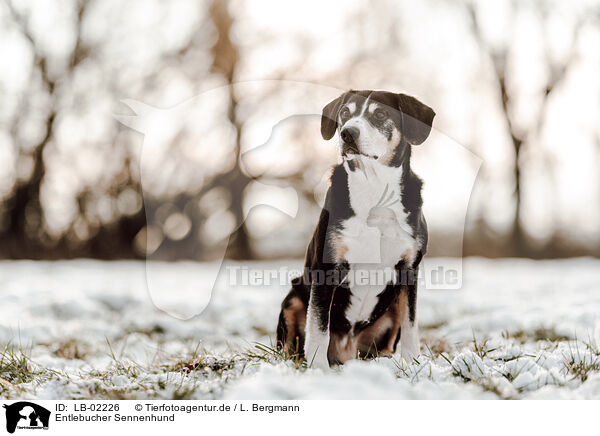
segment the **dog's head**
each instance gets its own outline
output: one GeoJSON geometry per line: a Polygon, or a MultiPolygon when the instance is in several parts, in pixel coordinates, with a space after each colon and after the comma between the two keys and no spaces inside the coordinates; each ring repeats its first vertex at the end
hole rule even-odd
{"type": "Polygon", "coordinates": [[[382,91],[360,90],[362,91],[350,90],[329,103],[323,109],[321,124],[321,133],[324,139],[330,140],[339,129],[342,156],[349,157],[360,155],[374,159],[383,164],[393,166],[400,166],[406,157],[410,155],[410,144],[415,145],[421,144],[429,135],[435,113],[432,109],[411,96],[382,91]]]}

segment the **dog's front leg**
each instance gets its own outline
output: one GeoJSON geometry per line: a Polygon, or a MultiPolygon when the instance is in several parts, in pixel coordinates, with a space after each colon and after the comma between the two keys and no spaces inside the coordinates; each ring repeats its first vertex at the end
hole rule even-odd
{"type": "MultiPolygon", "coordinates": [[[[401,262],[395,267],[398,271],[401,286],[399,298],[400,316],[400,350],[403,358],[408,363],[412,363],[413,359],[419,356],[421,349],[419,338],[419,327],[417,323],[417,303],[418,261],[411,266],[407,267],[405,262],[401,262]]],[[[419,254],[419,261],[422,256],[419,254]]]]}
{"type": "Polygon", "coordinates": [[[405,281],[401,288],[400,299],[400,329],[401,335],[400,339],[401,353],[404,360],[408,363],[412,363],[413,359],[417,357],[420,353],[420,344],[416,312],[417,298],[417,269],[404,270],[406,274],[402,276],[405,281]]]}
{"type": "Polygon", "coordinates": [[[408,363],[412,363],[413,359],[419,356],[420,352],[420,344],[417,320],[402,319],[401,322],[401,357],[408,363]]]}
{"type": "Polygon", "coordinates": [[[308,308],[306,329],[305,350],[305,357],[309,366],[325,369],[329,369],[329,364],[327,355],[330,341],[329,322],[329,317],[331,294],[330,290],[322,286],[312,286],[308,308]]]}

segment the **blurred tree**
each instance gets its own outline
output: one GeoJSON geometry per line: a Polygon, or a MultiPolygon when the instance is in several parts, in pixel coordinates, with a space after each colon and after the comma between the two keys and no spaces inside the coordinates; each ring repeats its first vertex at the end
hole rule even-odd
{"type": "Polygon", "coordinates": [[[234,148],[235,164],[231,169],[218,177],[217,183],[226,187],[231,195],[231,210],[234,215],[237,229],[231,236],[227,256],[233,259],[249,259],[253,257],[248,231],[243,215],[243,209],[244,191],[252,179],[245,174],[240,168],[242,123],[239,119],[237,112],[238,102],[235,91],[235,85],[236,71],[239,60],[239,52],[232,40],[230,35],[233,19],[228,10],[229,1],[219,0],[213,0],[210,6],[209,14],[217,34],[216,42],[212,48],[212,60],[211,70],[224,76],[226,80],[229,94],[227,116],[229,121],[235,130],[234,148]]]}
{"type": "MultiPolygon", "coordinates": [[[[32,46],[34,70],[31,75],[42,82],[43,90],[50,98],[49,108],[43,119],[44,131],[40,140],[32,147],[32,151],[26,152],[32,163],[32,169],[29,177],[24,180],[18,180],[11,196],[6,200],[2,210],[3,218],[8,224],[4,226],[5,230],[0,236],[0,245],[6,257],[20,257],[40,250],[44,235],[41,226],[43,215],[40,197],[40,188],[45,173],[44,158],[44,151],[52,137],[57,113],[55,103],[56,79],[50,76],[48,69],[48,58],[37,48],[35,40],[27,22],[15,9],[11,1],[7,0],[6,4],[14,21],[24,36],[32,46]]],[[[15,143],[17,139],[19,119],[16,118],[10,131],[15,143]]],[[[33,103],[28,100],[28,96],[23,96],[19,106],[19,110],[24,110],[33,103]]],[[[81,53],[76,57],[74,52],[69,67],[74,68],[81,57],[81,53]]],[[[83,4],[77,17],[80,21],[85,9],[83,4]]]]}
{"type": "MultiPolygon", "coordinates": [[[[82,39],[82,30],[91,1],[79,0],[74,3],[74,43],[68,55],[68,61],[58,70],[59,63],[42,46],[43,42],[31,28],[30,19],[17,10],[10,0],[5,3],[15,26],[30,45],[33,56],[30,86],[22,93],[10,132],[19,155],[17,161],[31,161],[31,169],[28,175],[17,179],[11,193],[5,200],[1,207],[2,220],[6,223],[0,233],[0,256],[10,258],[55,258],[88,256],[104,258],[131,257],[135,255],[131,242],[145,222],[142,208],[127,216],[121,216],[115,221],[97,226],[85,224],[87,235],[82,238],[77,236],[76,225],[82,222],[75,218],[65,233],[57,238],[50,234],[45,224],[44,211],[41,193],[46,173],[46,163],[48,148],[54,139],[57,120],[64,110],[64,101],[69,97],[66,89],[80,67],[90,56],[92,49],[82,39]],[[41,138],[34,145],[22,146],[20,138],[24,113],[38,106],[38,101],[49,101],[39,122],[43,126],[41,138]],[[95,227],[88,233],[89,227],[95,227]],[[53,66],[52,72],[49,65],[53,66]]],[[[127,189],[139,190],[139,183],[132,177],[130,159],[124,159],[121,175],[115,178],[116,184],[109,193],[116,198],[127,189]]],[[[77,197],[79,219],[87,216],[90,205],[91,189],[83,187],[77,197]]]]}
{"type": "MultiPolygon", "coordinates": [[[[491,64],[497,89],[503,122],[510,137],[513,152],[512,167],[514,190],[514,212],[512,225],[504,247],[498,244],[499,236],[494,236],[495,241],[486,241],[478,247],[471,243],[466,251],[467,254],[490,254],[489,247],[494,244],[498,254],[505,256],[546,257],[550,252],[554,255],[565,255],[564,247],[556,234],[546,246],[540,247],[533,243],[523,226],[522,213],[522,189],[524,177],[524,156],[527,147],[533,146],[533,141],[540,133],[544,127],[552,94],[566,77],[578,54],[577,49],[578,37],[587,13],[582,13],[570,28],[570,45],[566,55],[559,59],[552,55],[551,42],[543,40],[545,68],[548,72],[541,86],[542,92],[534,123],[527,127],[522,123],[516,122],[514,114],[518,113],[516,106],[518,99],[518,90],[509,86],[519,82],[510,76],[515,74],[515,68],[510,68],[510,58],[516,48],[515,23],[520,13],[527,7],[532,8],[543,29],[548,30],[550,17],[548,9],[552,6],[542,0],[529,3],[512,1],[510,5],[508,23],[505,36],[500,44],[490,43],[480,19],[477,3],[466,2],[465,6],[470,22],[472,34],[479,47],[491,64]]],[[[479,233],[470,240],[485,238],[490,232],[485,229],[479,229],[479,233]]],[[[480,220],[479,225],[485,227],[485,222],[480,220]]]]}

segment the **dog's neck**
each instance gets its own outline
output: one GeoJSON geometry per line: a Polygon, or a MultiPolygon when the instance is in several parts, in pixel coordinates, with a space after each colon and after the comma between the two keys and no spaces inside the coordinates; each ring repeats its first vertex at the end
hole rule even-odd
{"type": "Polygon", "coordinates": [[[410,168],[411,149],[411,145],[403,138],[402,138],[399,145],[397,146],[393,155],[387,164],[390,166],[410,168]]]}
{"type": "Polygon", "coordinates": [[[389,174],[394,173],[403,173],[405,166],[403,162],[398,165],[389,165],[372,158],[360,155],[352,155],[343,159],[343,164],[352,172],[362,173],[368,182],[369,177],[377,176],[378,174],[385,173],[389,174]]]}
{"type": "Polygon", "coordinates": [[[411,152],[410,145],[404,147],[402,143],[388,162],[362,155],[351,155],[342,157],[344,166],[352,172],[356,171],[366,173],[367,177],[370,174],[384,173],[388,174],[393,173],[402,173],[403,177],[407,175],[411,172],[410,162],[411,152]]]}

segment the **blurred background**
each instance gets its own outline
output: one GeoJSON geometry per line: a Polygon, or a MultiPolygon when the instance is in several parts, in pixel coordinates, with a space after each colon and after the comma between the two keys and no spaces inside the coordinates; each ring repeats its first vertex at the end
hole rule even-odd
{"type": "Polygon", "coordinates": [[[54,259],[84,257],[104,259],[144,258],[212,260],[224,249],[231,260],[302,257],[319,212],[319,186],[337,158],[337,145],[320,138],[318,109],[345,89],[382,89],[410,93],[436,110],[435,133],[415,154],[416,172],[426,180],[426,215],[432,229],[430,254],[551,258],[600,254],[600,1],[378,1],[286,2],[117,0],[60,0],[49,2],[0,0],[0,258],[54,259]],[[298,213],[290,217],[275,208],[251,206],[276,202],[286,187],[298,192],[298,213]],[[452,211],[454,187],[464,202],[452,211]]]}

